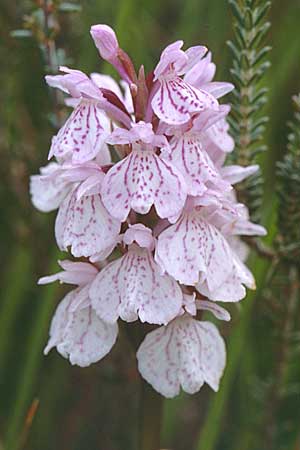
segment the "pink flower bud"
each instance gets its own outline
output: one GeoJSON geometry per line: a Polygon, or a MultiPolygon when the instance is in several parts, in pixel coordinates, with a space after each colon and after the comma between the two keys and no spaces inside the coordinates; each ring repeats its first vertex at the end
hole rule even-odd
{"type": "Polygon", "coordinates": [[[115,58],[117,54],[119,46],[117,38],[112,28],[106,25],[98,24],[100,25],[92,25],[90,32],[97,48],[102,58],[109,61],[115,58]]]}

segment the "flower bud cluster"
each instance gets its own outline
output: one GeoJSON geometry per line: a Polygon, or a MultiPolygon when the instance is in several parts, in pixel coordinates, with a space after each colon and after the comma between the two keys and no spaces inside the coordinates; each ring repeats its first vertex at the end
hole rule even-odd
{"type": "Polygon", "coordinates": [[[45,353],[54,347],[72,363],[83,367],[100,360],[111,350],[117,338],[119,321],[152,324],[152,329],[140,344],[137,352],[138,368],[141,374],[158,392],[167,397],[174,397],[182,389],[189,393],[197,392],[205,382],[217,391],[225,364],[225,344],[215,324],[200,319],[200,310],[208,310],[220,320],[230,320],[229,313],[215,302],[238,302],[246,296],[246,288],[256,288],[253,276],[245,265],[246,251],[238,235],[265,235],[264,228],[249,221],[246,206],[236,201],[233,185],[257,171],[257,166],[244,167],[224,165],[226,156],[234,147],[226,119],[231,107],[220,103],[220,98],[234,89],[230,83],[212,81],[216,68],[206,47],[196,46],[183,51],[183,41],[178,41],[166,47],[154,71],[146,75],[142,66],[137,73],[130,58],[120,47],[114,31],[106,25],[93,25],[91,35],[101,56],[115,67],[121,78],[119,84],[108,76],[96,73],[88,76],[80,71],[61,66],[61,75],[45,77],[48,84],[67,93],[66,104],[74,110],[52,141],[49,156],[53,160],[31,179],[32,202],[40,211],[58,210],[55,225],[55,235],[58,247],[80,260],[65,260],[59,262],[63,270],[57,274],[40,279],[40,285],[57,280],[75,285],[58,306],[51,324],[50,337],[45,353]]]}

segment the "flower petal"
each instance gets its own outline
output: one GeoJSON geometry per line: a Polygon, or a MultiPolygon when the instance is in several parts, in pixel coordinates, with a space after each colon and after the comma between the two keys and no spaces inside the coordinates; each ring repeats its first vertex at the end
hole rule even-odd
{"type": "Polygon", "coordinates": [[[186,186],[182,175],[171,165],[160,158],[151,150],[133,150],[131,154],[111,168],[105,176],[102,187],[102,196],[103,202],[107,209],[112,215],[122,221],[126,220],[131,208],[141,214],[147,214],[153,204],[160,218],[166,218],[177,215],[182,210],[186,197],[186,186]]]}
{"type": "Polygon", "coordinates": [[[206,92],[192,87],[186,83],[179,77],[175,77],[168,80],[162,79],[160,87],[152,99],[152,107],[156,115],[163,121],[169,124],[178,125],[186,123],[190,119],[192,114],[207,109],[218,109],[218,102],[213,96],[206,92]]]}
{"type": "Polygon", "coordinates": [[[72,156],[73,163],[81,163],[94,159],[105,144],[105,140],[110,130],[110,122],[106,115],[99,109],[94,101],[82,100],[72,113],[65,124],[59,131],[57,135],[53,137],[49,155],[49,159],[53,156],[64,159],[72,156]]]}
{"type": "Polygon", "coordinates": [[[163,269],[181,283],[189,285],[194,285],[198,282],[200,277],[206,280],[211,289],[215,289],[223,283],[232,271],[233,263],[233,257],[229,246],[226,240],[216,228],[204,220],[198,212],[194,210],[191,213],[183,215],[179,222],[171,226],[161,233],[158,239],[155,256],[155,259],[163,269]]]}
{"type": "Polygon", "coordinates": [[[94,265],[88,263],[82,262],[75,262],[67,260],[57,261],[64,270],[53,275],[43,277],[38,280],[38,284],[42,285],[58,281],[62,283],[66,283],[78,285],[85,285],[91,282],[99,271],[94,265]]]}
{"type": "Polygon", "coordinates": [[[75,364],[80,366],[85,367],[101,359],[110,351],[116,340],[118,331],[118,324],[108,324],[99,319],[90,306],[78,306],[76,310],[71,307],[80,292],[77,288],[68,294],[59,305],[52,320],[50,331],[50,338],[44,353],[47,354],[51,348],[56,347],[59,353],[70,360],[71,364],[75,364]]]}
{"type": "Polygon", "coordinates": [[[90,289],[90,295],[93,307],[100,318],[108,322],[115,322],[119,316],[125,321],[130,322],[139,319],[143,322],[158,324],[164,324],[170,321],[180,312],[183,300],[181,291],[177,283],[169,275],[161,275],[159,267],[154,262],[151,254],[148,250],[140,248],[136,245],[132,243],[127,254],[121,258],[111,263],[102,270],[97,276],[93,282],[90,289]]]}
{"type": "Polygon", "coordinates": [[[220,171],[223,177],[232,184],[235,184],[240,182],[257,172],[259,170],[259,166],[257,165],[252,165],[245,167],[244,167],[237,165],[229,165],[224,167],[220,169],[220,171]]]}
{"type": "Polygon", "coordinates": [[[171,44],[166,47],[163,51],[161,55],[160,60],[156,67],[154,71],[155,80],[162,76],[170,70],[170,66],[176,64],[177,69],[181,69],[188,61],[188,55],[181,49],[183,45],[183,40],[178,40],[171,44]]]}
{"type": "Polygon", "coordinates": [[[161,156],[171,163],[180,171],[184,178],[188,187],[188,194],[194,196],[201,196],[206,190],[205,183],[209,182],[216,186],[222,190],[226,190],[230,189],[230,184],[225,181],[223,181],[219,173],[215,168],[207,153],[203,147],[199,138],[196,134],[185,133],[181,136],[173,138],[170,143],[171,152],[163,152],[161,156]]]}
{"type": "Polygon", "coordinates": [[[203,345],[202,350],[202,356],[201,360],[205,381],[214,391],[218,391],[221,377],[225,368],[226,360],[226,350],[224,341],[215,325],[209,322],[202,322],[197,322],[197,328],[201,341],[203,345]]]}
{"type": "Polygon", "coordinates": [[[94,195],[84,196],[77,200],[78,187],[75,187],[61,205],[56,219],[55,228],[55,233],[58,246],[62,250],[66,250],[68,246],[71,246],[71,252],[75,257],[84,256],[88,257],[101,252],[116,241],[120,230],[120,222],[109,215],[102,203],[100,195],[94,195]]]}
{"type": "Polygon", "coordinates": [[[213,302],[204,300],[196,300],[196,306],[198,310],[206,310],[212,312],[215,317],[220,320],[229,321],[230,321],[231,317],[228,311],[222,307],[213,302]]]}
{"type": "Polygon", "coordinates": [[[197,284],[196,289],[203,295],[214,301],[231,302],[237,302],[243,299],[246,295],[246,290],[244,285],[252,289],[255,289],[255,281],[252,274],[244,264],[235,257],[234,262],[234,266],[232,271],[225,281],[220,285],[214,289],[209,288],[206,282],[197,284]]]}
{"type": "Polygon", "coordinates": [[[222,119],[207,129],[205,133],[209,140],[221,150],[227,153],[232,151],[234,148],[234,141],[232,137],[228,133],[229,126],[225,119],[222,119]]]}
{"type": "Polygon", "coordinates": [[[209,83],[203,85],[201,88],[212,95],[217,99],[224,96],[230,92],[234,89],[234,85],[230,83],[226,82],[209,82],[209,83]]]}
{"type": "Polygon", "coordinates": [[[217,329],[213,324],[206,322],[199,322],[186,314],[164,327],[159,328],[149,333],[140,346],[137,353],[138,367],[141,374],[152,386],[156,390],[166,397],[171,398],[179,394],[181,386],[184,391],[190,394],[197,392],[206,381],[216,391],[224,369],[226,355],[224,342],[217,329]]]}
{"type": "Polygon", "coordinates": [[[200,89],[202,86],[211,82],[214,77],[216,70],[216,65],[211,62],[212,58],[211,52],[210,52],[203,58],[186,73],[184,77],[184,81],[200,89]]]}
{"type": "Polygon", "coordinates": [[[129,225],[129,227],[124,234],[123,238],[123,242],[127,245],[129,245],[135,242],[140,246],[138,247],[146,248],[151,251],[153,251],[155,246],[155,242],[152,233],[151,229],[147,227],[142,224],[138,223],[139,224],[129,225]]]}
{"type": "Polygon", "coordinates": [[[63,75],[55,75],[53,76],[49,75],[45,77],[47,84],[52,87],[60,89],[64,92],[68,93],[74,98],[86,97],[100,100],[104,99],[101,93],[96,84],[85,74],[79,70],[75,70],[64,66],[60,66],[59,71],[66,73],[63,75]]]}
{"type": "Polygon", "coordinates": [[[50,176],[60,168],[59,164],[52,162],[46,166],[40,168],[41,175],[34,175],[30,177],[30,193],[32,202],[35,208],[43,212],[47,212],[52,211],[58,208],[71,189],[72,185],[62,178],[58,176],[50,176]]]}

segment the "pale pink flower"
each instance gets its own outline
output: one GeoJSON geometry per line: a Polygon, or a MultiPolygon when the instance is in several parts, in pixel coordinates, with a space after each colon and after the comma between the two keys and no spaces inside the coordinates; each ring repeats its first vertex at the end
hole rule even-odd
{"type": "MultiPolygon", "coordinates": [[[[231,83],[217,82],[212,81],[215,74],[216,66],[211,60],[211,53],[209,53],[185,74],[184,80],[195,87],[200,88],[214,96],[217,99],[225,95],[234,89],[234,87],[231,83]]],[[[234,147],[234,142],[228,131],[229,127],[226,121],[225,117],[223,117],[210,128],[204,136],[206,149],[209,153],[211,158],[215,161],[221,159],[222,165],[226,157],[222,152],[231,152],[234,147]]]]}
{"type": "Polygon", "coordinates": [[[74,98],[81,99],[81,98],[92,99],[102,101],[103,99],[102,95],[97,86],[88,76],[81,71],[69,68],[61,65],[59,69],[64,75],[47,75],[45,78],[48,85],[52,87],[57,88],[61,90],[69,95],[74,98]]]}
{"type": "Polygon", "coordinates": [[[232,152],[234,148],[234,141],[228,132],[229,126],[225,118],[221,118],[220,120],[207,129],[202,138],[203,144],[207,150],[210,155],[215,151],[223,152],[228,153],[232,152]]]}
{"type": "Polygon", "coordinates": [[[40,168],[40,175],[34,175],[30,177],[30,193],[32,202],[36,209],[43,212],[49,212],[57,209],[68,194],[72,188],[73,184],[68,180],[56,175],[60,167],[58,163],[51,162],[46,166],[40,168]]]}
{"type": "Polygon", "coordinates": [[[113,249],[116,244],[121,225],[120,221],[111,216],[103,205],[100,192],[101,188],[101,183],[92,187],[93,191],[80,195],[80,186],[75,186],[60,206],[55,224],[55,234],[58,246],[62,250],[66,250],[70,245],[70,250],[73,255],[78,257],[81,256],[89,257],[103,252],[106,258],[109,249],[113,249]]]}
{"type": "Polygon", "coordinates": [[[46,79],[47,83],[51,86],[59,88],[71,95],[72,97],[80,100],[78,104],[65,124],[53,138],[49,154],[49,159],[53,156],[63,159],[72,158],[73,163],[79,163],[89,161],[95,157],[105,143],[105,139],[110,131],[110,121],[106,115],[99,107],[104,100],[101,92],[97,86],[91,79],[81,72],[65,68],[61,68],[67,75],[47,76],[46,79]]]}
{"type": "Polygon", "coordinates": [[[78,199],[78,188],[74,188],[64,201],[59,209],[55,224],[55,234],[58,246],[62,250],[67,250],[70,245],[70,252],[75,256],[84,256],[88,257],[100,252],[105,251],[107,247],[113,248],[117,238],[120,228],[120,223],[110,216],[102,204],[100,195],[94,195],[84,196],[78,199]]]}
{"type": "MultiPolygon", "coordinates": [[[[117,98],[128,112],[128,113],[133,114],[134,110],[133,106],[133,102],[131,92],[128,83],[123,80],[118,84],[111,76],[94,72],[90,74],[90,79],[101,89],[105,92],[109,92],[115,94],[117,98]]],[[[81,99],[74,97],[66,97],[65,100],[65,104],[70,107],[75,108],[80,103],[81,99]]]]}
{"type": "Polygon", "coordinates": [[[91,162],[80,165],[68,163],[60,164],[51,161],[47,166],[40,168],[40,174],[31,176],[30,179],[30,192],[33,205],[40,211],[47,212],[58,209],[62,202],[77,182],[86,180],[86,179],[96,175],[99,176],[99,171],[101,171],[101,165],[106,165],[111,163],[111,157],[108,149],[106,146],[97,156],[95,162],[91,162]]]}
{"type": "Polygon", "coordinates": [[[198,196],[203,194],[208,186],[205,185],[214,186],[221,190],[231,190],[230,184],[222,178],[221,173],[217,170],[209,156],[203,143],[203,136],[206,131],[229,112],[230,108],[223,104],[218,112],[210,110],[205,111],[194,118],[192,124],[187,128],[173,127],[173,136],[170,142],[171,151],[168,149],[162,152],[162,157],[167,161],[171,162],[183,175],[188,187],[188,194],[194,196],[198,196]]]}
{"type": "Polygon", "coordinates": [[[65,73],[64,75],[46,76],[46,80],[49,85],[60,89],[75,98],[78,102],[74,110],[57,135],[53,137],[49,155],[49,159],[53,156],[62,159],[72,158],[73,163],[79,163],[88,161],[92,159],[100,152],[102,147],[105,143],[105,139],[110,132],[111,122],[107,115],[126,125],[130,125],[130,117],[121,101],[117,106],[107,100],[95,82],[82,72],[65,67],[61,67],[60,70],[65,73]]]}
{"type": "MultiPolygon", "coordinates": [[[[216,214],[221,210],[215,205],[193,207],[193,202],[175,224],[165,229],[158,237],[155,255],[155,259],[162,269],[181,283],[196,286],[198,291],[212,300],[225,301],[238,301],[245,297],[246,293],[244,286],[254,289],[255,285],[254,279],[251,273],[239,259],[230,246],[224,234],[219,231],[221,217],[208,213],[209,208],[215,208],[216,214]]],[[[252,232],[251,228],[264,233],[264,229],[260,230],[257,226],[241,218],[240,222],[242,230],[252,232]],[[248,228],[243,224],[247,224],[248,228]]]]}
{"type": "Polygon", "coordinates": [[[209,223],[201,214],[201,209],[195,208],[190,211],[184,212],[177,222],[162,232],[158,237],[155,255],[155,259],[161,267],[163,271],[168,273],[181,283],[193,286],[199,282],[207,281],[210,289],[214,289],[221,285],[228,277],[232,272],[234,268],[234,259],[229,245],[224,237],[217,228],[209,223]]]}
{"type": "Polygon", "coordinates": [[[255,289],[256,287],[254,278],[251,272],[232,250],[232,255],[233,265],[230,273],[224,281],[224,278],[220,284],[210,285],[207,280],[203,280],[196,285],[197,291],[203,295],[214,301],[231,302],[237,302],[245,298],[246,294],[245,286],[251,289],[255,289]]]}
{"type": "Polygon", "coordinates": [[[58,280],[65,283],[69,283],[78,285],[78,287],[67,294],[58,306],[52,320],[50,331],[50,338],[44,352],[46,354],[55,346],[58,352],[64,357],[69,359],[71,363],[84,367],[100,360],[110,351],[116,340],[118,332],[118,328],[117,324],[108,324],[98,318],[91,306],[91,302],[89,296],[89,288],[90,284],[99,271],[89,263],[74,263],[70,261],[61,261],[60,264],[64,271],[52,276],[41,278],[38,284],[45,284],[58,280]]]}
{"type": "Polygon", "coordinates": [[[155,147],[168,146],[166,138],[153,133],[151,124],[139,123],[132,126],[132,130],[116,129],[107,141],[111,144],[132,144],[132,150],[130,154],[111,168],[106,175],[103,182],[102,193],[103,202],[110,214],[122,221],[126,219],[131,209],[142,214],[148,213],[153,204],[159,217],[166,218],[174,216],[182,210],[186,197],[186,184],[182,175],[175,167],[157,155],[155,147]]]}
{"type": "MultiPolygon", "coordinates": [[[[147,334],[137,352],[138,366],[140,372],[144,379],[157,391],[168,398],[174,397],[180,393],[180,388],[190,394],[196,393],[202,387],[205,382],[214,390],[218,390],[221,377],[225,368],[226,352],[224,341],[220,335],[216,326],[210,322],[198,321],[187,313],[166,325],[147,334]]],[[[228,313],[220,307],[211,308],[207,301],[202,309],[208,309],[224,320],[229,320],[228,313]]],[[[201,301],[197,307],[201,308],[201,301]]]]}
{"type": "Polygon", "coordinates": [[[32,202],[42,211],[48,211],[59,208],[55,224],[55,234],[58,246],[62,250],[66,250],[70,246],[71,253],[75,256],[84,256],[89,257],[97,254],[99,259],[106,258],[118,242],[118,237],[121,226],[121,222],[111,216],[103,205],[100,192],[104,175],[99,165],[94,161],[79,165],[66,163],[62,165],[51,163],[42,176],[33,176],[31,182],[32,202]]]}
{"type": "Polygon", "coordinates": [[[154,71],[155,80],[158,80],[159,86],[157,91],[153,97],[151,104],[156,115],[163,121],[169,124],[178,125],[188,122],[193,114],[208,109],[218,109],[218,103],[214,96],[207,92],[193,87],[179,77],[190,69],[205,53],[207,49],[201,46],[191,48],[184,52],[181,48],[183,45],[183,41],[178,41],[168,46],[162,53],[160,60],[154,71]]]}
{"type": "Polygon", "coordinates": [[[216,65],[212,61],[212,56],[211,52],[207,52],[207,54],[202,58],[192,67],[188,70],[184,76],[184,80],[188,83],[196,87],[200,87],[209,83],[212,82],[216,72],[216,65]]]}
{"type": "Polygon", "coordinates": [[[128,322],[134,321],[138,319],[143,322],[158,324],[166,324],[180,313],[182,305],[182,293],[176,281],[167,274],[162,275],[159,266],[154,262],[152,253],[154,242],[149,229],[140,224],[132,226],[125,234],[124,241],[128,246],[128,250],[124,256],[112,262],[101,270],[91,285],[90,292],[93,307],[99,317],[108,322],[113,323],[117,321],[119,317],[128,322]]]}
{"type": "MultiPolygon", "coordinates": [[[[223,194],[219,196],[215,203],[211,202],[211,204],[204,205],[201,209],[202,216],[221,231],[223,235],[229,236],[227,235],[265,236],[267,233],[265,228],[250,221],[249,218],[249,213],[247,207],[243,204],[237,202],[234,190],[233,190],[228,193],[223,194]]],[[[240,173],[240,176],[244,175],[247,170],[240,173]]]]}
{"type": "Polygon", "coordinates": [[[234,87],[231,83],[225,82],[212,82],[216,71],[216,65],[212,61],[212,57],[211,52],[208,52],[206,56],[199,61],[185,73],[184,80],[187,83],[199,89],[203,89],[204,91],[208,92],[213,95],[217,99],[223,96],[232,91],[234,87]]]}

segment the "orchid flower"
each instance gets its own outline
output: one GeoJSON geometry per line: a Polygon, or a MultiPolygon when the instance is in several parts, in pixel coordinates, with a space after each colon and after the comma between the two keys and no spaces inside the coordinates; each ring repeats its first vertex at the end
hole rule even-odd
{"type": "Polygon", "coordinates": [[[235,149],[227,121],[231,106],[220,103],[222,97],[234,88],[230,83],[213,81],[216,67],[205,46],[191,47],[184,51],[182,40],[167,46],[153,72],[146,74],[143,66],[136,72],[132,61],[120,46],[116,34],[108,25],[92,25],[91,34],[100,56],[114,66],[122,79],[116,81],[108,76],[93,72],[89,77],[80,71],[62,67],[63,74],[45,77],[48,84],[66,93],[65,103],[74,110],[52,141],[49,157],[54,159],[30,179],[30,190],[34,206],[42,212],[58,210],[55,225],[55,237],[60,250],[70,252],[76,261],[61,261],[62,272],[39,280],[40,285],[56,281],[75,285],[58,306],[53,318],[45,354],[54,347],[72,363],[83,367],[100,360],[111,350],[117,338],[119,321],[131,333],[132,322],[136,322],[140,338],[137,354],[138,368],[142,377],[164,396],[173,398],[182,389],[188,393],[195,393],[206,383],[214,390],[218,389],[225,365],[226,354],[224,341],[215,325],[201,317],[201,311],[211,312],[220,320],[230,320],[230,314],[215,302],[238,302],[246,296],[246,288],[255,289],[255,279],[245,264],[248,250],[240,236],[265,235],[266,229],[250,221],[247,206],[237,201],[233,185],[256,172],[259,166],[243,167],[225,164],[226,155],[235,149]]]}

